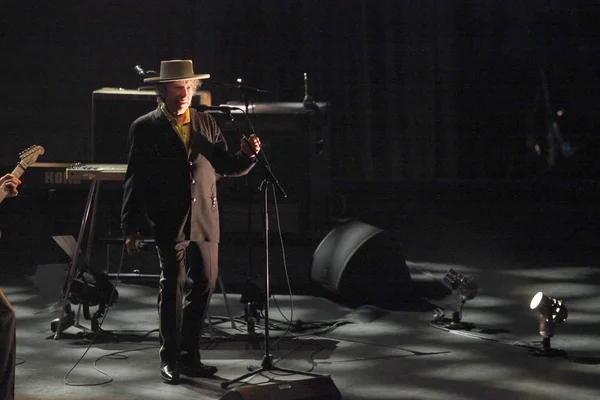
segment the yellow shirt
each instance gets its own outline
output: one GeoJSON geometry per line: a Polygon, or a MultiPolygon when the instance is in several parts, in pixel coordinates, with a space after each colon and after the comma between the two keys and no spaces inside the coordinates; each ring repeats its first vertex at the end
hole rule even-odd
{"type": "Polygon", "coordinates": [[[190,139],[191,135],[190,114],[189,108],[186,110],[184,120],[182,124],[179,124],[177,120],[167,109],[164,103],[161,105],[161,109],[164,114],[170,122],[173,128],[178,135],[182,142],[186,150],[189,151],[190,139]]]}

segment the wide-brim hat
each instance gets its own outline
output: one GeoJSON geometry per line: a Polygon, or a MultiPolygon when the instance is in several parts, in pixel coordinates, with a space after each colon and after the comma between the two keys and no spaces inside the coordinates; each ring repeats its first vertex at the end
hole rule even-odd
{"type": "Polygon", "coordinates": [[[169,60],[165,61],[161,61],[160,71],[159,76],[155,77],[145,78],[143,82],[167,82],[200,79],[207,79],[211,76],[208,74],[195,74],[193,68],[193,64],[191,60],[169,60]]]}

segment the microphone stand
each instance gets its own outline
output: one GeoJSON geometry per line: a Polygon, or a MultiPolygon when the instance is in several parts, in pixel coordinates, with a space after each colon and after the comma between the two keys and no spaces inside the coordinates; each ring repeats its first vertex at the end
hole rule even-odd
{"type": "MultiPolygon", "coordinates": [[[[252,228],[252,209],[253,203],[252,190],[247,178],[246,176],[247,192],[247,234],[246,238],[247,240],[248,262],[248,277],[252,278],[254,274],[253,259],[253,251],[252,228]]],[[[249,107],[249,97],[246,91],[243,91],[243,97],[245,109],[245,117],[249,119],[248,113],[249,107]]],[[[232,122],[239,132],[241,133],[241,131],[235,123],[233,116],[234,115],[230,115],[232,122]]],[[[248,325],[250,333],[254,333],[254,324],[248,325]]],[[[246,317],[247,317],[251,310],[246,310],[246,317]]]]}
{"type": "MultiPolygon", "coordinates": [[[[254,275],[253,259],[252,222],[252,212],[253,202],[252,189],[248,183],[247,200],[247,239],[248,261],[248,275],[251,279],[254,275]]],[[[250,99],[252,94],[263,93],[270,94],[271,92],[264,90],[243,85],[241,83],[237,84],[224,84],[223,86],[236,89],[241,91],[244,104],[245,117],[250,121],[249,112],[250,99]]],[[[241,133],[241,131],[235,122],[232,115],[230,114],[232,122],[238,131],[241,133]]],[[[249,182],[247,178],[245,182],[249,182]]]]}
{"type": "MultiPolygon", "coordinates": [[[[248,280],[246,284],[245,292],[247,292],[250,280],[254,278],[253,253],[252,220],[253,192],[247,176],[245,177],[247,188],[246,197],[247,195],[247,218],[246,239],[248,267],[248,280]]],[[[258,315],[254,299],[248,299],[251,301],[244,302],[244,296],[241,297],[244,304],[245,319],[247,327],[248,333],[252,335],[256,334],[255,327],[255,320],[258,319],[258,315]]],[[[251,94],[260,92],[271,93],[266,91],[240,85],[232,85],[226,84],[223,86],[232,87],[242,91],[242,97],[244,101],[244,114],[249,126],[252,127],[248,114],[251,94]]],[[[231,122],[244,140],[249,144],[237,123],[231,111],[224,111],[230,118],[231,122]]]]}
{"type": "MultiPolygon", "coordinates": [[[[246,177],[246,182],[248,186],[247,194],[247,222],[246,239],[248,255],[248,276],[251,278],[254,274],[253,260],[252,231],[252,207],[253,205],[252,190],[248,183],[248,179],[246,177]]],[[[222,83],[213,81],[209,84],[237,90],[241,92],[244,105],[244,111],[247,119],[249,122],[248,111],[249,111],[250,99],[253,94],[272,94],[272,92],[265,90],[243,85],[240,83],[234,84],[222,83]]],[[[229,113],[232,122],[240,134],[242,134],[242,132],[235,122],[232,115],[229,113]]]]}
{"type": "MultiPolygon", "coordinates": [[[[226,389],[234,383],[239,382],[247,378],[266,371],[277,371],[287,373],[304,375],[314,377],[322,377],[323,375],[305,371],[301,371],[277,367],[273,361],[273,356],[269,352],[270,343],[269,324],[269,309],[270,287],[269,243],[268,195],[269,184],[274,185],[285,198],[287,195],[280,184],[267,163],[258,158],[256,153],[257,158],[262,164],[265,169],[265,176],[262,181],[259,188],[264,194],[264,220],[265,242],[265,303],[264,318],[265,324],[264,345],[265,353],[260,367],[248,373],[231,380],[220,383],[222,388],[226,389]]],[[[249,144],[246,138],[243,139],[249,144]]]]}
{"type": "MultiPolygon", "coordinates": [[[[252,193],[247,179],[246,184],[248,185],[247,200],[248,207],[247,214],[247,230],[246,234],[248,255],[249,280],[253,277],[252,254],[252,244],[251,229],[252,213],[251,215],[252,207],[252,193]]],[[[251,300],[244,304],[244,309],[245,313],[244,317],[247,325],[248,333],[252,335],[256,334],[255,329],[255,319],[257,314],[254,304],[255,302],[251,300]]],[[[229,116],[230,120],[245,142],[251,147],[246,137],[236,122],[231,110],[226,111],[221,111],[229,116]]],[[[248,104],[246,101],[245,114],[247,119],[248,104]]],[[[243,303],[244,296],[242,296],[242,301],[243,303]]]]}

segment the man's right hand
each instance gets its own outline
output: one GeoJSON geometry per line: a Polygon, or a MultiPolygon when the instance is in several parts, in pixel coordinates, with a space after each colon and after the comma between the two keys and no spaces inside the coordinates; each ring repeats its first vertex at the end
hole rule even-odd
{"type": "Polygon", "coordinates": [[[135,254],[139,253],[139,245],[143,240],[143,239],[142,235],[138,232],[127,236],[125,240],[125,244],[127,249],[128,254],[132,255],[135,254]]]}

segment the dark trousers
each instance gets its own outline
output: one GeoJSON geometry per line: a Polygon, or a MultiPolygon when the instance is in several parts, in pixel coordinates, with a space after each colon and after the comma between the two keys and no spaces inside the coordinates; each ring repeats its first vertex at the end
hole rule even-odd
{"type": "Polygon", "coordinates": [[[157,241],[156,245],[161,271],[161,276],[159,284],[159,330],[161,347],[159,351],[161,362],[173,365],[182,356],[200,360],[199,342],[202,329],[207,313],[210,300],[215,288],[218,275],[218,243],[187,241],[164,243],[157,241]]]}
{"type": "Polygon", "coordinates": [[[15,367],[16,345],[16,318],[14,309],[0,288],[0,400],[13,400],[15,391],[15,367]]]}

